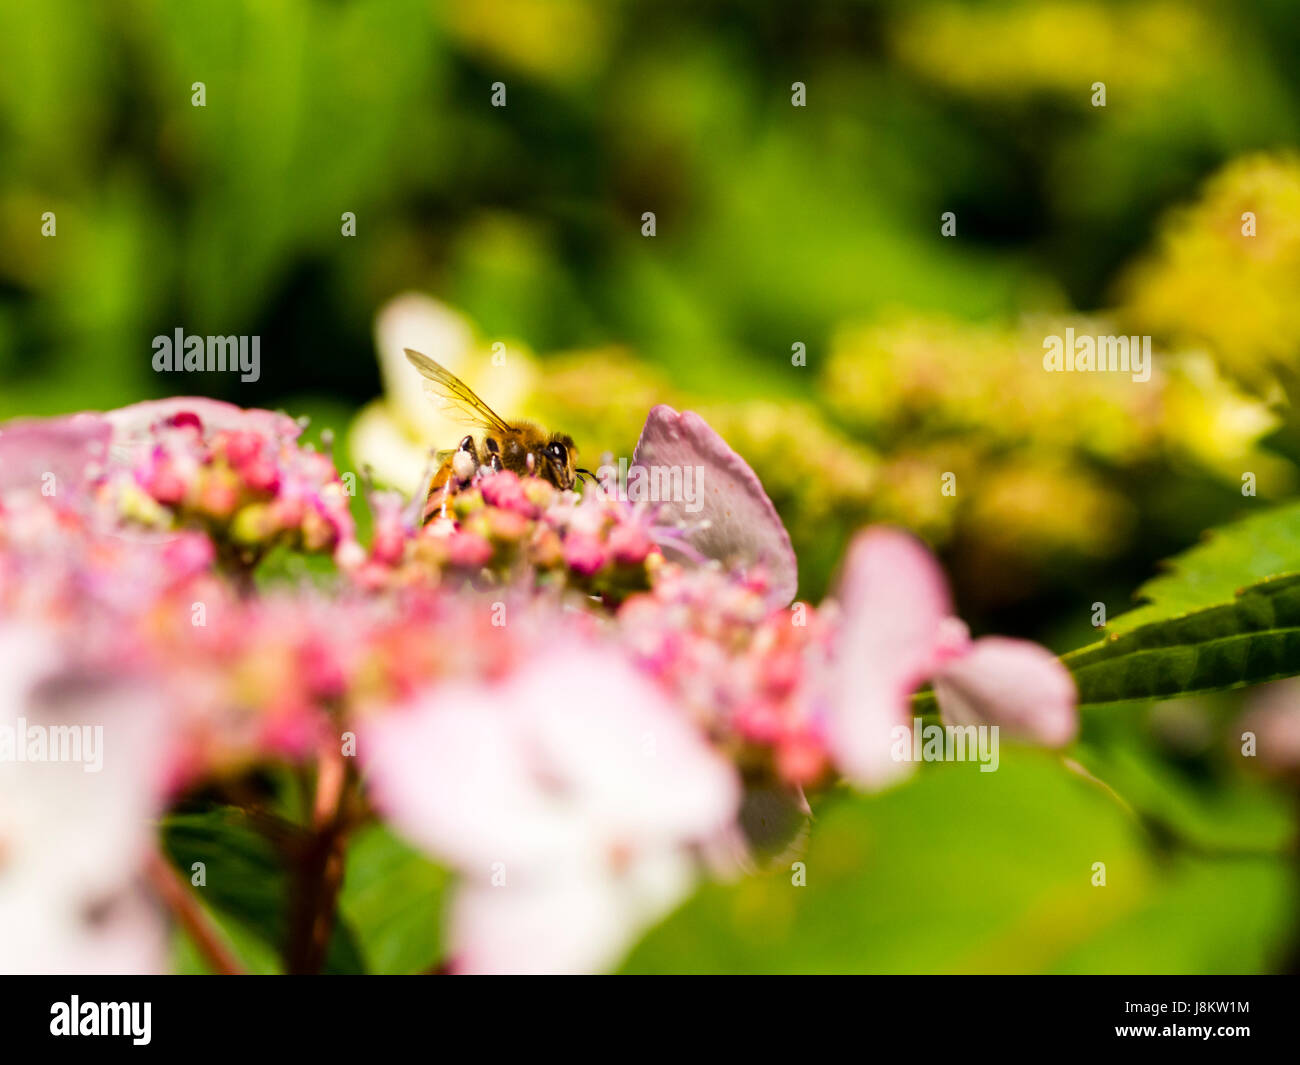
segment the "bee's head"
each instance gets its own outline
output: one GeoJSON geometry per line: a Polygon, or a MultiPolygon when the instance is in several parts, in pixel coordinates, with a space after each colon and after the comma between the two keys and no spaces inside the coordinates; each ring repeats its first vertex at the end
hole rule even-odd
{"type": "Polygon", "coordinates": [[[572,438],[566,434],[552,434],[545,447],[545,456],[549,473],[548,479],[562,489],[571,489],[575,483],[577,473],[575,465],[577,450],[572,438]]]}

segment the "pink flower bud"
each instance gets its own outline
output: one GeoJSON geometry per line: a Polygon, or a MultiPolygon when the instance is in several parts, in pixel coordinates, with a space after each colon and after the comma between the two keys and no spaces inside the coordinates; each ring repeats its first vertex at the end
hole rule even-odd
{"type": "Polygon", "coordinates": [[[232,466],[239,469],[260,456],[262,449],[262,439],[256,434],[247,430],[234,430],[219,435],[218,439],[214,442],[214,450],[219,453],[223,451],[232,466]]]}
{"type": "Polygon", "coordinates": [[[463,569],[479,569],[488,564],[493,556],[493,548],[490,542],[476,533],[457,531],[446,539],[448,561],[452,566],[463,569]]]}
{"type": "Polygon", "coordinates": [[[550,505],[555,496],[556,489],[548,482],[540,478],[531,478],[522,482],[524,494],[528,500],[538,511],[543,510],[550,505]]]}
{"type": "Polygon", "coordinates": [[[223,519],[231,516],[238,504],[238,487],[225,475],[210,469],[200,473],[198,501],[198,509],[210,516],[223,519]]]}
{"type": "Polygon", "coordinates": [[[308,550],[317,551],[332,547],[338,540],[336,527],[330,519],[313,507],[307,507],[304,511],[300,528],[304,547],[308,550]]]}
{"type": "Polygon", "coordinates": [[[512,511],[527,517],[534,516],[536,509],[525,493],[523,485],[518,477],[510,471],[502,471],[483,480],[480,487],[484,501],[492,506],[512,511]]]}
{"type": "Polygon", "coordinates": [[[810,785],[817,782],[828,770],[829,760],[825,746],[809,735],[801,733],[782,741],[776,749],[775,759],[777,771],[782,779],[791,785],[810,785]]]}
{"type": "Polygon", "coordinates": [[[278,489],[280,482],[280,473],[273,461],[265,456],[255,455],[240,465],[238,472],[248,487],[257,492],[274,493],[278,489]]]}
{"type": "Polygon", "coordinates": [[[261,722],[259,739],[262,746],[270,753],[295,759],[307,756],[315,746],[317,734],[317,722],[307,707],[275,707],[261,722]]]}
{"type": "Polygon", "coordinates": [[[487,525],[489,533],[494,539],[511,542],[520,540],[527,534],[530,524],[530,520],[518,511],[497,509],[489,512],[487,525]]]}
{"type": "Polygon", "coordinates": [[[210,538],[200,533],[183,533],[163,547],[163,560],[167,569],[180,579],[199,573],[210,567],[215,559],[215,549],[210,538]]]}
{"type": "Polygon", "coordinates": [[[608,549],[616,562],[626,565],[641,565],[650,553],[654,546],[644,527],[634,522],[625,522],[616,526],[607,538],[608,549]]]}
{"type": "Polygon", "coordinates": [[[275,524],[281,528],[296,528],[302,523],[306,505],[301,496],[295,494],[281,496],[272,502],[270,506],[275,516],[275,524]]]}
{"type": "Polygon", "coordinates": [[[376,526],[373,537],[371,555],[374,560],[385,565],[397,565],[402,559],[405,551],[406,539],[404,531],[400,524],[385,523],[376,526]]]}
{"type": "Polygon", "coordinates": [[[165,458],[158,458],[143,472],[142,487],[158,502],[167,506],[175,506],[181,503],[186,493],[186,486],[184,480],[171,462],[165,458]]]}
{"type": "Polygon", "coordinates": [[[755,699],[736,709],[733,715],[733,720],[737,730],[747,739],[758,744],[771,744],[776,742],[782,732],[782,720],[777,708],[772,702],[761,699],[755,699]]]}
{"type": "Polygon", "coordinates": [[[167,418],[165,424],[174,428],[193,428],[201,434],[203,429],[202,423],[197,413],[191,410],[179,411],[167,418]]]}
{"type": "Polygon", "coordinates": [[[533,565],[540,569],[550,569],[558,566],[564,561],[564,546],[557,532],[549,527],[537,526],[528,546],[528,556],[533,565]]]}
{"type": "Polygon", "coordinates": [[[777,697],[783,697],[794,691],[798,685],[802,674],[802,662],[799,654],[791,650],[782,650],[764,656],[759,665],[762,681],[767,690],[777,697]]]}
{"type": "Polygon", "coordinates": [[[571,532],[564,540],[564,559],[569,568],[584,576],[591,576],[603,567],[607,558],[605,548],[597,537],[582,532],[571,532]]]}
{"type": "Polygon", "coordinates": [[[347,674],[334,648],[320,638],[309,638],[300,649],[299,660],[300,674],[307,692],[315,699],[326,700],[339,698],[346,691],[348,682],[347,674]]]}

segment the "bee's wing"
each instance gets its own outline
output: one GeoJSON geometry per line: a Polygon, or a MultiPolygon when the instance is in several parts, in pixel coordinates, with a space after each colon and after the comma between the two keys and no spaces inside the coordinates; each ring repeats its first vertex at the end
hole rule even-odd
{"type": "Polygon", "coordinates": [[[478,409],[461,400],[449,397],[443,385],[426,379],[421,382],[421,391],[445,414],[449,421],[473,429],[493,428],[495,423],[490,422],[478,409]]]}
{"type": "Polygon", "coordinates": [[[472,424],[501,431],[510,431],[511,427],[458,378],[434,360],[407,347],[404,351],[408,360],[425,379],[424,386],[428,393],[443,400],[466,417],[472,424]]]}

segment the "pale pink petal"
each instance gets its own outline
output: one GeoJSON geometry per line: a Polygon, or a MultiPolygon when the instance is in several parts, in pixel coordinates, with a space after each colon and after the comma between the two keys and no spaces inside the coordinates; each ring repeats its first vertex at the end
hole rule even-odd
{"type": "Polygon", "coordinates": [[[16,855],[22,838],[51,880],[79,891],[108,891],[133,875],[151,839],[149,820],[160,806],[164,780],[167,736],[160,696],[141,682],[65,665],[55,637],[44,628],[8,623],[0,626],[0,721],[18,740],[20,722],[28,733],[39,731],[78,760],[35,762],[0,758],[0,806],[10,801],[8,847],[0,838],[0,849],[16,855]]]}
{"type": "Polygon", "coordinates": [[[141,402],[106,412],[103,416],[113,428],[112,446],[120,458],[131,459],[136,448],[148,443],[150,433],[156,427],[190,415],[197,418],[206,434],[222,430],[249,430],[275,439],[294,440],[301,434],[301,428],[295,420],[284,414],[256,408],[247,409],[228,403],[204,397],[184,396],[141,402]]]}
{"type": "Polygon", "coordinates": [[[532,882],[507,874],[505,883],[495,887],[485,883],[462,884],[450,910],[450,948],[454,972],[469,974],[584,974],[602,971],[615,961],[630,937],[616,884],[599,869],[564,862],[541,881],[532,882]]]}
{"type": "Polygon", "coordinates": [[[0,492],[15,490],[42,492],[55,498],[81,490],[89,476],[105,462],[111,430],[107,421],[99,414],[85,413],[56,418],[13,421],[0,426],[0,492]]]}
{"type": "Polygon", "coordinates": [[[391,711],[365,726],[359,738],[372,796],[400,832],[456,866],[464,876],[453,910],[453,961],[464,972],[586,972],[611,966],[638,931],[680,900],[694,878],[688,846],[720,836],[734,820],[741,795],[737,775],[647,678],[608,649],[557,632],[542,655],[496,685],[445,684],[412,709],[391,711]]]}
{"type": "Polygon", "coordinates": [[[526,740],[510,707],[520,695],[513,681],[495,686],[458,684],[438,687],[415,707],[382,715],[364,725],[359,734],[359,754],[368,771],[368,784],[375,801],[400,832],[419,845],[480,877],[489,878],[496,863],[522,868],[579,851],[586,842],[585,825],[569,817],[559,799],[550,795],[536,778],[526,740]]]}
{"type": "Polygon", "coordinates": [[[951,609],[944,574],[926,548],[911,536],[889,528],[875,527],[860,533],[849,547],[839,592],[843,615],[829,691],[829,738],[835,760],[845,775],[864,787],[880,788],[907,774],[911,763],[896,761],[891,754],[893,729],[910,725],[909,697],[930,675],[951,633],[945,623],[951,609]]]}
{"type": "Polygon", "coordinates": [[[167,925],[158,905],[139,887],[131,886],[110,897],[72,897],[37,895],[27,898],[12,892],[0,893],[0,972],[16,975],[147,975],[168,973],[167,925]]]}
{"type": "Polygon", "coordinates": [[[624,836],[639,845],[705,839],[734,821],[740,802],[740,787],[735,769],[711,748],[650,680],[616,655],[616,651],[573,645],[533,669],[525,682],[533,686],[529,704],[530,730],[550,770],[564,780],[574,799],[590,811],[610,839],[624,836]]]}
{"type": "MultiPolygon", "coordinates": [[[[752,468],[697,414],[660,405],[650,411],[634,453],[633,466],[672,471],[691,471],[690,477],[703,479],[679,482],[695,489],[692,499],[674,499],[661,503],[660,524],[684,523],[686,544],[708,558],[750,566],[761,564],[767,572],[773,606],[786,606],[797,591],[797,561],[786,529],[752,468]]],[[[677,555],[670,540],[661,545],[670,557],[677,555]]]]}
{"type": "Polygon", "coordinates": [[[644,930],[665,916],[688,895],[694,880],[691,864],[682,851],[667,849],[629,858],[624,867],[615,870],[608,861],[595,859],[556,863],[538,878],[510,877],[494,886],[484,883],[462,885],[451,910],[451,955],[454,970],[466,973],[590,974],[613,969],[644,930]]]}
{"type": "Polygon", "coordinates": [[[733,820],[741,796],[734,769],[708,746],[646,677],[609,653],[576,643],[554,646],[551,657],[534,662],[498,685],[450,685],[434,690],[417,707],[380,716],[363,728],[360,747],[376,801],[412,839],[485,877],[497,861],[526,865],[591,845],[593,836],[612,845],[624,839],[636,845],[707,837],[733,820]]]}
{"type": "Polygon", "coordinates": [[[151,686],[67,665],[52,633],[33,625],[0,624],[0,725],[6,732],[4,757],[0,757],[0,972],[158,972],[164,965],[161,915],[138,895],[138,873],[154,837],[154,819],[160,810],[168,737],[160,696],[151,686]],[[25,753],[45,760],[17,759],[19,742],[25,753]]]}
{"type": "Polygon", "coordinates": [[[976,640],[967,652],[946,662],[933,680],[942,716],[951,723],[961,725],[998,725],[1012,737],[1051,747],[1066,746],[1077,734],[1077,693],[1070,672],[1050,651],[1032,642],[1000,637],[988,637],[976,640]]]}

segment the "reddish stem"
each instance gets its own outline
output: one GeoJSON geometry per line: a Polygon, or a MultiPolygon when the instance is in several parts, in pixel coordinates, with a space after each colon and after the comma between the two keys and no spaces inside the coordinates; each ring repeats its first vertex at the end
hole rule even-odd
{"type": "Polygon", "coordinates": [[[211,923],[206,913],[181,876],[160,852],[155,850],[150,853],[146,862],[146,874],[152,887],[193,941],[214,972],[225,975],[242,975],[244,970],[211,923]]]}
{"type": "Polygon", "coordinates": [[[318,973],[325,961],[334,925],[338,895],[344,875],[344,846],[347,828],[345,809],[349,769],[336,741],[327,739],[319,750],[312,816],[312,833],[296,862],[294,899],[286,957],[288,972],[298,974],[318,973]]]}

